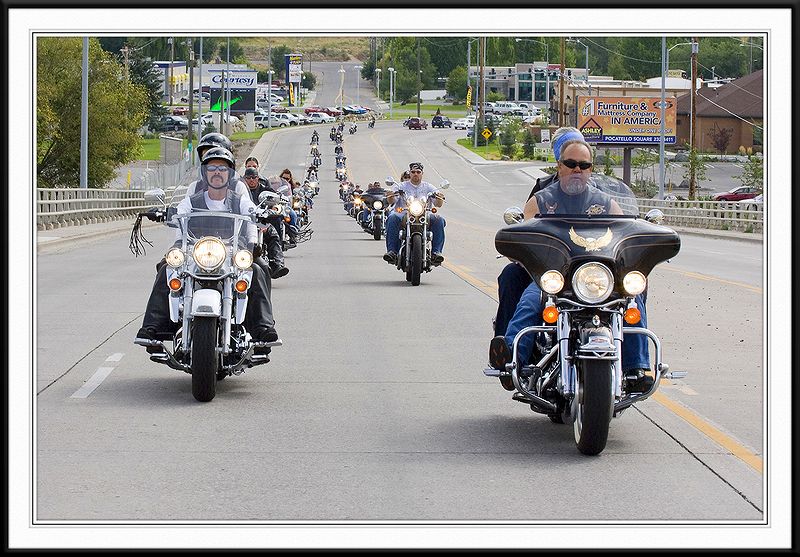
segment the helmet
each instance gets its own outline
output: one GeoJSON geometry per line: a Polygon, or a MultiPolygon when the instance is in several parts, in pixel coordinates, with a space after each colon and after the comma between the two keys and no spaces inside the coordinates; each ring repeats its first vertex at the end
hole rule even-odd
{"type": "Polygon", "coordinates": [[[211,160],[216,159],[220,159],[225,161],[229,167],[228,180],[224,185],[214,189],[220,189],[235,184],[238,179],[235,169],[235,159],[231,152],[226,148],[216,146],[208,148],[202,157],[201,166],[201,176],[204,183],[211,187],[208,177],[206,165],[211,160]]]}
{"type": "Polygon", "coordinates": [[[232,152],[232,143],[224,134],[213,132],[203,136],[198,143],[196,149],[202,160],[204,154],[203,150],[216,146],[222,147],[226,149],[230,152],[232,152]]]}

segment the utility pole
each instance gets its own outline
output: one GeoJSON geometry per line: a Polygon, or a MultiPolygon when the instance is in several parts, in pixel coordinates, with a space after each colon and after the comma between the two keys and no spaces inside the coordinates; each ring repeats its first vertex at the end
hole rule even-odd
{"type": "MultiPolygon", "coordinates": [[[[699,44],[696,38],[692,38],[691,71],[691,95],[690,138],[690,156],[692,156],[692,151],[696,149],[696,90],[697,68],[697,55],[699,48],[699,44]]],[[[696,195],[696,169],[694,164],[690,165],[689,188],[688,195],[689,199],[695,199],[696,195]]]]}
{"type": "Polygon", "coordinates": [[[88,189],[88,101],[89,91],[88,80],[89,66],[88,62],[89,44],[89,37],[83,37],[82,70],[82,96],[81,100],[80,163],[80,181],[79,185],[81,189],[88,189]]]}
{"type": "MultiPolygon", "coordinates": [[[[470,85],[470,75],[471,53],[471,45],[472,39],[468,39],[467,46],[467,91],[469,91],[470,85]]],[[[470,108],[468,105],[467,108],[469,114],[470,108]]]]}
{"type": "Polygon", "coordinates": [[[231,81],[230,74],[230,37],[227,37],[227,52],[226,57],[227,83],[222,83],[225,87],[224,91],[226,92],[225,101],[222,107],[223,111],[227,109],[226,127],[224,132],[226,136],[230,135],[230,81],[231,81]]]}
{"type": "Polygon", "coordinates": [[[416,40],[417,54],[417,110],[417,117],[420,118],[420,101],[421,79],[421,73],[420,50],[420,42],[418,36],[416,40]]]}
{"type": "Polygon", "coordinates": [[[192,39],[188,37],[187,41],[189,52],[189,106],[188,119],[189,123],[188,130],[188,145],[189,153],[192,154],[193,132],[191,124],[193,113],[193,72],[195,61],[192,43],[192,39]]]}
{"type": "Polygon", "coordinates": [[[127,44],[121,49],[124,58],[125,74],[125,80],[129,82],[129,55],[130,49],[127,44]]]}
{"type": "Polygon", "coordinates": [[[174,51],[174,42],[172,37],[168,37],[168,42],[171,52],[170,56],[169,79],[169,106],[173,106],[173,73],[174,51]]]}
{"type": "Polygon", "coordinates": [[[565,69],[565,37],[562,36],[560,40],[560,64],[559,87],[559,91],[558,122],[558,126],[561,127],[565,125],[564,120],[564,103],[565,85],[564,81],[565,69]]]}
{"type": "Polygon", "coordinates": [[[200,37],[199,58],[199,71],[198,102],[198,116],[197,131],[198,143],[202,135],[202,99],[203,87],[202,70],[203,62],[202,64],[203,56],[203,36],[200,37]]]}
{"type": "Polygon", "coordinates": [[[485,37],[480,37],[478,46],[479,70],[478,74],[479,78],[478,116],[474,125],[475,140],[477,146],[477,141],[478,125],[485,125],[484,119],[485,117],[485,91],[484,82],[485,60],[485,37]]]}

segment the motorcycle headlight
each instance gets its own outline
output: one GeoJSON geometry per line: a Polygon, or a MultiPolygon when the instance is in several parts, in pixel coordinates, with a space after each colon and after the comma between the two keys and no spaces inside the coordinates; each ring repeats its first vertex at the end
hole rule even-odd
{"type": "Polygon", "coordinates": [[[300,201],[295,201],[294,203],[294,207],[295,209],[299,209],[301,206],[302,205],[300,201]]]}
{"type": "Polygon", "coordinates": [[[564,285],[564,277],[559,271],[553,270],[549,270],[543,274],[540,280],[540,283],[542,290],[549,294],[555,294],[561,291],[564,285]]]}
{"type": "Polygon", "coordinates": [[[415,199],[410,202],[408,207],[410,212],[413,216],[418,217],[425,213],[425,207],[421,201],[415,199]]]}
{"type": "Polygon", "coordinates": [[[355,197],[354,199],[354,203],[355,205],[359,205],[363,202],[362,201],[360,197],[355,197]]]}
{"type": "Polygon", "coordinates": [[[195,245],[193,249],[193,257],[196,263],[203,269],[207,271],[211,271],[219,267],[223,262],[227,253],[226,247],[222,241],[214,237],[206,237],[199,240],[195,245]]]}
{"type": "Polygon", "coordinates": [[[602,302],[611,294],[613,287],[613,275],[609,269],[604,265],[596,262],[591,262],[583,265],[577,269],[572,278],[572,286],[578,297],[585,302],[593,304],[602,302]]]}
{"type": "Polygon", "coordinates": [[[626,274],[623,280],[623,287],[626,293],[632,296],[635,296],[641,293],[645,290],[647,281],[645,276],[641,272],[633,271],[626,274]]]}
{"type": "Polygon", "coordinates": [[[277,213],[283,213],[284,209],[283,205],[277,204],[279,205],[275,205],[274,208],[277,213]]]}
{"type": "Polygon", "coordinates": [[[381,210],[383,207],[383,203],[379,200],[377,200],[373,202],[373,208],[377,210],[381,210]]]}
{"type": "Polygon", "coordinates": [[[249,269],[252,265],[253,261],[253,257],[252,253],[248,250],[244,249],[237,251],[234,257],[234,264],[240,269],[244,270],[249,269]]]}
{"type": "Polygon", "coordinates": [[[181,249],[177,248],[171,248],[165,256],[166,262],[170,267],[177,268],[183,265],[185,258],[185,254],[181,249]]]}

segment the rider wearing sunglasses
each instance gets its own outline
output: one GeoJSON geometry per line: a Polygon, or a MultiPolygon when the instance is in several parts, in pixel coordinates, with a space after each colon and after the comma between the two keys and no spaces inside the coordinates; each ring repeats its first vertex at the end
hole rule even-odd
{"type": "MultiPolygon", "coordinates": [[[[540,214],[623,214],[621,208],[610,196],[590,184],[593,150],[583,139],[568,138],[558,143],[557,174],[551,184],[532,194],[523,211],[526,220],[540,214]]],[[[490,345],[490,365],[499,369],[510,359],[511,345],[516,334],[525,327],[535,325],[542,312],[541,290],[521,266],[512,263],[506,267],[498,278],[500,302],[495,323],[495,336],[490,345]],[[527,286],[520,290],[520,286],[526,282],[527,286]]],[[[645,374],[650,366],[647,342],[643,335],[630,335],[623,344],[622,365],[624,374],[637,377],[628,387],[631,391],[644,392],[651,387],[653,379],[645,374]]],[[[646,327],[646,291],[637,297],[637,303],[642,315],[641,326],[646,327]]],[[[514,390],[514,385],[504,376],[500,381],[507,390],[514,390]]]]}

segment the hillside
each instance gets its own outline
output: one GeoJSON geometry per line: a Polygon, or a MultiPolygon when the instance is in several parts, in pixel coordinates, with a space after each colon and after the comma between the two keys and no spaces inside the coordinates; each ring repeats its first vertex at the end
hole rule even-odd
{"type": "Polygon", "coordinates": [[[239,39],[248,60],[252,63],[258,63],[266,60],[269,46],[287,45],[292,51],[304,54],[304,60],[319,61],[334,61],[365,60],[369,55],[369,37],[295,37],[287,36],[285,37],[240,37],[239,39]]]}

